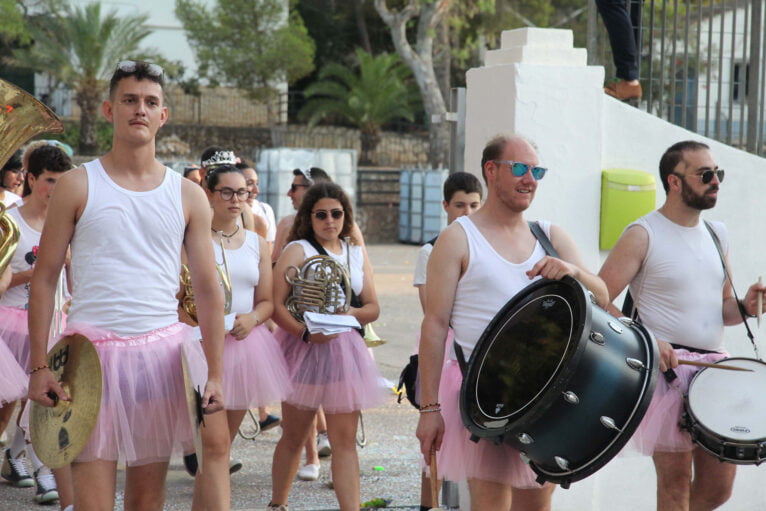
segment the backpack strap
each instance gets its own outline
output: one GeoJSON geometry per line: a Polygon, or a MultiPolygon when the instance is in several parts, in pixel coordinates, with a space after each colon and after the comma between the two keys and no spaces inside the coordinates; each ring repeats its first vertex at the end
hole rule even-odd
{"type": "Polygon", "coordinates": [[[529,228],[540,244],[546,253],[548,255],[553,257],[560,258],[559,254],[553,246],[550,240],[540,225],[538,221],[528,221],[529,228]]]}

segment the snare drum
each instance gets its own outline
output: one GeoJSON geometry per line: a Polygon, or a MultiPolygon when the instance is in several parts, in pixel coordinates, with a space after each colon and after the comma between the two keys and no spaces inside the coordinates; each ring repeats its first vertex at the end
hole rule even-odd
{"type": "Polygon", "coordinates": [[[565,487],[596,472],[617,454],[638,426],[649,404],[656,383],[658,352],[652,335],[640,325],[626,318],[617,319],[595,305],[592,295],[576,280],[568,277],[558,281],[538,280],[513,297],[491,321],[479,340],[470,358],[461,389],[461,416],[474,441],[504,442],[517,449],[535,472],[539,483],[550,481],[565,487]]]}
{"type": "Polygon", "coordinates": [[[693,441],[719,460],[737,464],[753,464],[757,465],[766,460],[766,393],[766,364],[756,359],[744,358],[727,358],[716,362],[752,370],[754,372],[744,372],[706,368],[699,371],[692,380],[685,398],[685,412],[682,418],[682,427],[690,432],[693,441]]]}

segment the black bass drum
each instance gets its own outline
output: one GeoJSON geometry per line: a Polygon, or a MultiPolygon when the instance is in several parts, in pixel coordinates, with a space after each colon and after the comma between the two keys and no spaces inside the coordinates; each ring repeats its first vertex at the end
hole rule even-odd
{"type": "Polygon", "coordinates": [[[550,481],[565,487],[596,472],[615,456],[629,439],[642,419],[652,397],[658,371],[658,351],[652,334],[639,324],[627,318],[617,319],[596,305],[591,294],[575,279],[567,277],[558,281],[539,279],[514,296],[495,316],[480,338],[469,360],[461,389],[460,403],[462,419],[475,441],[504,442],[517,449],[535,472],[539,483],[550,481]]]}

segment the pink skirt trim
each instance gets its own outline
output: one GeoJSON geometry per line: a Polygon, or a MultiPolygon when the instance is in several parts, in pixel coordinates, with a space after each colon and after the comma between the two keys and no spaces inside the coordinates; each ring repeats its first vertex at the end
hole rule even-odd
{"type": "Polygon", "coordinates": [[[354,330],[340,334],[336,339],[324,344],[308,344],[278,327],[275,336],[283,351],[292,383],[293,389],[285,400],[289,404],[300,408],[314,410],[322,406],[327,413],[347,413],[377,406],[383,402],[386,394],[380,383],[380,374],[361,336],[354,330]]]}
{"type": "Polygon", "coordinates": [[[441,448],[436,455],[441,478],[456,482],[475,479],[497,483],[521,489],[540,489],[541,485],[535,481],[536,476],[529,466],[522,461],[519,452],[506,444],[496,445],[488,440],[482,439],[475,443],[470,440],[470,433],[462,421],[459,402],[462,377],[457,361],[450,360],[443,367],[439,390],[439,400],[442,409],[441,413],[445,424],[445,430],[441,448]]]}
{"type": "Polygon", "coordinates": [[[266,405],[273,402],[282,401],[288,396],[292,387],[288,370],[281,348],[272,334],[265,325],[261,324],[253,329],[247,337],[241,341],[236,340],[232,335],[226,335],[224,343],[223,366],[223,383],[226,408],[233,410],[243,410],[266,405]]]}
{"type": "Polygon", "coordinates": [[[63,335],[79,333],[91,339],[100,357],[103,374],[103,386],[100,413],[89,442],[78,457],[77,462],[100,460],[124,460],[129,466],[168,461],[176,448],[180,453],[180,443],[191,445],[191,429],[186,405],[181,364],[181,346],[185,343],[204,360],[201,344],[192,338],[191,327],[178,323],[138,336],[122,337],[112,332],[81,323],[68,326],[63,335]]]}
{"type": "MultiPolygon", "coordinates": [[[[693,450],[694,445],[688,432],[681,430],[679,425],[684,408],[684,396],[688,391],[691,380],[701,368],[687,365],[680,365],[674,369],[677,377],[670,385],[661,373],[658,377],[656,387],[651,401],[642,421],[622,452],[628,454],[635,452],[645,455],[651,455],[657,452],[683,452],[693,450]]],[[[682,349],[676,349],[675,352],[678,359],[713,363],[729,356],[725,353],[715,353],[703,354],[692,352],[682,349]]]]}
{"type": "Polygon", "coordinates": [[[28,330],[28,311],[24,308],[0,306],[0,338],[2,338],[19,365],[25,370],[29,371],[30,348],[28,330]]]}
{"type": "Polygon", "coordinates": [[[26,397],[27,391],[27,386],[29,377],[16,360],[14,356],[4,342],[0,339],[0,404],[7,404],[26,397]]]}

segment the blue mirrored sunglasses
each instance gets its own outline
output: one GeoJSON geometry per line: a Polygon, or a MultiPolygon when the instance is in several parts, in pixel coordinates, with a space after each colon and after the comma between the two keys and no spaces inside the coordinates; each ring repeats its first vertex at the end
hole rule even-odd
{"type": "Polygon", "coordinates": [[[524,163],[507,160],[492,160],[496,163],[503,163],[508,164],[511,169],[512,174],[516,177],[522,177],[531,169],[532,176],[536,180],[541,180],[546,174],[548,169],[546,168],[535,166],[534,167],[524,163]]]}

